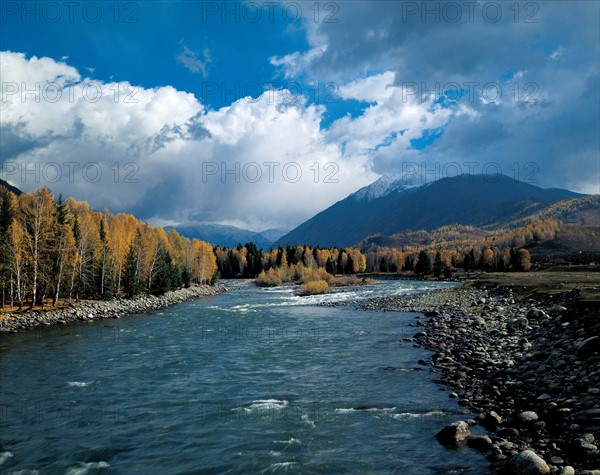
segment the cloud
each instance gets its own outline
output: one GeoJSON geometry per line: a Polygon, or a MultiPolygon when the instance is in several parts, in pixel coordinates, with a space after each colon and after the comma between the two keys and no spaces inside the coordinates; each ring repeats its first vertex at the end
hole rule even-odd
{"type": "MultiPolygon", "coordinates": [[[[308,48],[269,58],[280,73],[301,83],[334,81],[339,86],[335,104],[320,105],[287,90],[268,90],[256,98],[243,98],[217,110],[207,109],[195,95],[167,86],[148,90],[123,82],[98,82],[65,62],[2,51],[0,66],[3,81],[1,131],[5,178],[29,191],[46,183],[54,191],[90,201],[94,207],[132,212],[144,219],[172,223],[208,222],[235,223],[255,230],[271,227],[291,228],[385,173],[413,164],[443,176],[445,168],[457,163],[463,172],[494,170],[544,186],[567,187],[582,192],[596,192],[600,178],[598,143],[600,90],[597,35],[597,4],[590,2],[564,4],[541,2],[536,23],[514,22],[507,9],[500,22],[481,21],[481,10],[472,22],[422,21],[421,15],[409,17],[402,9],[417,2],[341,2],[338,23],[304,22],[308,48]],[[361,109],[323,121],[327,113],[359,102],[361,109]],[[62,165],[62,174],[57,181],[51,173],[53,162],[62,165]],[[38,93],[22,95],[23,86],[38,93]],[[73,174],[64,163],[76,163],[73,174]]],[[[180,62],[194,73],[206,75],[211,53],[197,54],[181,42],[180,62]]]]}
{"type": "Polygon", "coordinates": [[[189,47],[182,43],[181,46],[182,48],[180,52],[177,56],[177,61],[194,74],[201,74],[205,79],[208,75],[207,67],[212,61],[209,49],[205,48],[202,53],[202,58],[200,58],[199,54],[191,50],[189,47]]]}
{"type": "MultiPolygon", "coordinates": [[[[334,81],[339,84],[342,97],[375,102],[358,120],[343,119],[332,127],[332,135],[345,123],[356,135],[355,145],[379,124],[382,133],[363,139],[363,150],[379,140],[384,144],[367,152],[378,173],[397,168],[409,157],[431,168],[453,162],[473,161],[498,165],[505,174],[512,174],[511,166],[522,169],[514,175],[524,179],[532,162],[537,168],[533,175],[538,185],[565,187],[589,192],[591,183],[599,183],[598,132],[600,124],[596,85],[600,71],[600,45],[597,40],[600,14],[600,4],[596,2],[538,2],[518,5],[518,12],[501,3],[462,4],[457,2],[391,2],[374,0],[370,2],[340,2],[335,22],[305,23],[309,45],[306,51],[289,52],[287,57],[301,60],[279,63],[284,73],[300,75],[311,81],[334,81]],[[382,137],[387,123],[398,122],[390,111],[406,114],[409,109],[401,102],[389,102],[394,95],[388,81],[393,73],[395,86],[425,97],[432,94],[439,97],[441,105],[451,111],[450,116],[441,122],[445,132],[435,143],[416,154],[405,146],[405,136],[382,137]],[[459,100],[453,100],[443,91],[455,86],[464,93],[459,100]],[[318,38],[322,54],[314,55],[311,38],[318,38]],[[501,18],[494,19],[497,6],[501,9],[501,18]]],[[[412,132],[418,133],[422,130],[413,123],[412,132]]],[[[415,119],[426,117],[419,113],[412,114],[415,119]]]]}
{"type": "Polygon", "coordinates": [[[3,95],[2,137],[10,137],[10,158],[3,157],[3,177],[29,191],[45,185],[55,192],[87,200],[97,209],[108,208],[115,211],[126,211],[157,222],[235,222],[256,230],[277,225],[292,227],[355,190],[377,178],[361,157],[344,156],[337,143],[331,141],[321,126],[324,109],[286,91],[267,91],[255,100],[241,99],[219,110],[207,110],[194,95],[169,86],[152,89],[137,88],[126,82],[108,83],[81,77],[73,67],[45,58],[26,58],[22,53],[2,52],[0,60],[2,80],[40,93],[22,96],[21,91],[3,95]],[[60,99],[55,101],[44,91],[45,85],[60,78],[60,99]],[[35,77],[37,85],[26,79],[35,77]]]}

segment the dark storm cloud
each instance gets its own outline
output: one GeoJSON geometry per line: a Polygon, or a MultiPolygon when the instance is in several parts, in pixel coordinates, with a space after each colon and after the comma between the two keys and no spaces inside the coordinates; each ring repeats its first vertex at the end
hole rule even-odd
{"type": "MultiPolygon", "coordinates": [[[[459,102],[477,115],[457,114],[448,124],[443,137],[419,154],[422,160],[443,162],[469,159],[494,161],[508,166],[510,162],[535,162],[539,167],[538,177],[543,185],[570,186],[591,191],[590,185],[600,180],[598,165],[599,86],[598,81],[600,52],[599,31],[600,6],[598,2],[471,2],[382,2],[341,2],[336,22],[311,25],[313,38],[319,38],[328,45],[324,53],[315,57],[304,71],[307,76],[324,80],[351,78],[386,70],[394,71],[396,86],[415,88],[418,94],[458,87],[475,91],[474,97],[463,97],[459,102]],[[479,99],[485,84],[493,84],[501,93],[501,99],[491,104],[479,99]]],[[[386,163],[393,168],[398,165],[387,159],[386,163]]]]}

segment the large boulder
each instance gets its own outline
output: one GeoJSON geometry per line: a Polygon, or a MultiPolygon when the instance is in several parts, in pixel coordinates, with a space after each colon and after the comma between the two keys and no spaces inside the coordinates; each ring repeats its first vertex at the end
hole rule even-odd
{"type": "Polygon", "coordinates": [[[526,450],[510,458],[503,468],[503,473],[506,475],[545,475],[550,473],[551,471],[549,467],[545,461],[531,450],[526,450]]]}
{"type": "Polygon", "coordinates": [[[449,447],[458,447],[465,444],[466,440],[471,435],[469,424],[463,421],[457,421],[445,427],[436,434],[436,439],[443,445],[449,447]]]}

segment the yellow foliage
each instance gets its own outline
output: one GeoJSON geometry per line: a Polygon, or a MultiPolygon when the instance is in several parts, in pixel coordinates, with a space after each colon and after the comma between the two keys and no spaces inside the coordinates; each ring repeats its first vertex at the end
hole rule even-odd
{"type": "Polygon", "coordinates": [[[301,286],[299,294],[304,296],[309,295],[323,294],[329,292],[330,290],[329,284],[323,280],[317,280],[311,281],[306,283],[301,286]]]}

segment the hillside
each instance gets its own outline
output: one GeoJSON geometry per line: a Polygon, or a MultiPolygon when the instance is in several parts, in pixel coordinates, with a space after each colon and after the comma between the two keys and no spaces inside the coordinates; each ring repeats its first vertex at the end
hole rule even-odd
{"type": "Polygon", "coordinates": [[[22,194],[22,191],[15,187],[11,185],[7,182],[1,179],[0,180],[0,186],[4,187],[18,196],[22,194]]]}
{"type": "Polygon", "coordinates": [[[228,225],[210,224],[197,224],[195,225],[189,225],[170,227],[166,227],[165,230],[176,229],[178,233],[186,237],[199,239],[208,242],[213,245],[218,245],[224,247],[235,247],[239,244],[243,244],[251,242],[262,248],[270,248],[274,243],[259,233],[228,225]]]}
{"type": "Polygon", "coordinates": [[[567,190],[557,189],[544,189],[502,175],[491,179],[483,175],[463,175],[459,177],[446,178],[419,186],[406,185],[386,179],[390,186],[382,190],[378,181],[338,202],[302,224],[280,239],[277,243],[297,245],[306,243],[325,247],[334,246],[350,246],[373,234],[392,235],[405,230],[432,230],[446,225],[457,224],[481,227],[502,227],[521,218],[543,211],[556,202],[584,196],[567,190]]]}

